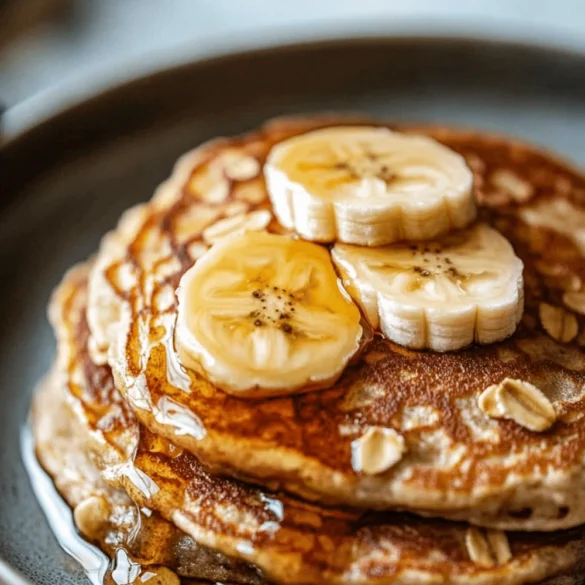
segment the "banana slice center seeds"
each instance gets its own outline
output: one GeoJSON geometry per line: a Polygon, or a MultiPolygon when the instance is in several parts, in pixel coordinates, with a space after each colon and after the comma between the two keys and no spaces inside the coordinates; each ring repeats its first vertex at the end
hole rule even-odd
{"type": "MultiPolygon", "coordinates": [[[[365,147],[365,153],[361,156],[356,155],[353,159],[348,155],[345,160],[341,160],[327,164],[309,163],[299,163],[299,169],[309,172],[318,172],[327,171],[332,175],[324,180],[324,186],[330,189],[345,183],[353,183],[357,181],[374,180],[380,181],[386,185],[397,178],[397,174],[377,154],[369,153],[365,147]]],[[[362,195],[367,194],[367,191],[361,190],[357,195],[362,195]]]]}
{"type": "Polygon", "coordinates": [[[435,290],[439,284],[449,289],[449,294],[465,294],[467,284],[476,277],[481,277],[486,275],[490,272],[479,267],[475,269],[464,272],[458,267],[456,262],[448,256],[448,250],[444,250],[440,245],[432,243],[428,245],[410,245],[409,249],[411,253],[411,266],[406,263],[397,263],[389,262],[382,264],[380,272],[392,279],[404,274],[412,277],[406,287],[408,292],[413,292],[431,287],[435,290]]]}
{"type": "Polygon", "coordinates": [[[257,308],[253,309],[248,315],[253,322],[254,327],[258,327],[271,326],[276,327],[286,334],[290,334],[294,333],[294,329],[291,324],[291,320],[294,316],[296,310],[294,305],[303,298],[301,293],[296,295],[283,288],[259,282],[258,287],[252,291],[251,296],[254,301],[257,308]]]}

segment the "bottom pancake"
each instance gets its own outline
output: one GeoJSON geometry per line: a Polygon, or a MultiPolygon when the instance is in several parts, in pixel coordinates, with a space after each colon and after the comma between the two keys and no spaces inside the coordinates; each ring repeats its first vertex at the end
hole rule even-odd
{"type": "MultiPolygon", "coordinates": [[[[346,509],[323,508],[286,495],[272,493],[237,481],[209,475],[194,456],[139,426],[116,390],[108,367],[94,365],[87,351],[88,328],[85,320],[87,268],[82,266],[70,272],[53,298],[51,317],[56,330],[59,346],[58,364],[68,398],[80,420],[91,432],[95,460],[109,482],[124,489],[139,506],[155,510],[190,536],[194,542],[256,566],[266,578],[277,583],[305,585],[346,584],[385,584],[418,585],[422,583],[504,585],[535,583],[568,571],[577,578],[581,575],[585,556],[585,532],[581,529],[546,534],[485,531],[461,523],[425,519],[401,513],[367,513],[346,509]]],[[[170,400],[160,415],[180,433],[199,424],[195,417],[170,400]]]]}
{"type": "Polygon", "coordinates": [[[145,508],[139,509],[124,491],[114,488],[104,481],[85,449],[89,438],[83,426],[67,404],[61,376],[52,374],[44,381],[34,399],[31,421],[38,460],[53,479],[57,489],[73,510],[75,524],[85,539],[101,548],[112,561],[105,583],[113,584],[146,582],[150,585],[194,585],[206,582],[228,582],[236,584],[259,585],[266,583],[255,570],[246,563],[228,558],[214,551],[198,545],[187,535],[165,520],[157,513],[145,508]]]}

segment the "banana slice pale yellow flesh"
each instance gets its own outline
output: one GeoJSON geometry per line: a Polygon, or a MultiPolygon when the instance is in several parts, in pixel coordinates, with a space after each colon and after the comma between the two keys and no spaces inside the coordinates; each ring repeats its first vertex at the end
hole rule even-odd
{"type": "Polygon", "coordinates": [[[285,394],[330,386],[340,376],[349,360],[359,350],[362,333],[360,311],[342,287],[326,249],[315,244],[265,232],[249,232],[226,237],[216,244],[182,277],[178,291],[179,308],[175,336],[177,350],[184,366],[204,373],[209,380],[224,391],[241,396],[263,396],[285,394]]]}
{"type": "Polygon", "coordinates": [[[473,174],[460,155],[428,137],[405,134],[374,126],[352,126],[321,129],[291,138],[275,145],[269,154],[264,169],[267,187],[277,218],[282,225],[297,232],[305,239],[323,243],[336,241],[367,246],[384,245],[404,240],[429,240],[469,225],[476,218],[476,207],[473,192],[473,174]]]}
{"type": "Polygon", "coordinates": [[[355,246],[337,243],[332,249],[332,258],[343,278],[345,287],[360,305],[373,326],[380,329],[388,339],[410,348],[443,351],[457,350],[474,342],[486,344],[504,339],[514,333],[523,311],[523,265],[510,244],[501,234],[485,224],[478,224],[470,229],[455,233],[441,240],[423,243],[401,244],[376,248],[355,246]]]}

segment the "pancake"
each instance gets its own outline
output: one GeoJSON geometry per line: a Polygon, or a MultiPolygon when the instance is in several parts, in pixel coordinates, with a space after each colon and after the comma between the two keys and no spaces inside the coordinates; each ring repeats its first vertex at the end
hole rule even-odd
{"type": "Polygon", "coordinates": [[[81,423],[91,430],[94,459],[108,482],[124,488],[138,505],[157,511],[200,544],[256,566],[265,578],[276,583],[305,585],[346,584],[418,585],[424,583],[501,585],[534,582],[565,572],[567,578],[580,575],[584,560],[585,533],[580,529],[552,534],[503,533],[479,531],[464,524],[388,512],[366,513],[357,510],[323,508],[280,493],[269,492],[237,481],[208,474],[193,455],[138,425],[113,387],[111,371],[107,365],[97,366],[90,358],[87,346],[89,332],[85,317],[86,269],[82,267],[69,273],[53,298],[51,314],[59,342],[59,368],[65,375],[63,388],[81,423]],[[509,545],[511,557],[503,563],[483,558],[477,546],[489,536],[501,545],[500,561],[509,545]],[[119,449],[120,437],[135,437],[130,449],[119,449]]]}
{"type": "MultiPolygon", "coordinates": [[[[177,309],[175,290],[182,275],[209,248],[209,227],[224,232],[253,213],[270,207],[261,174],[231,180],[224,171],[226,157],[253,157],[259,168],[274,143],[308,130],[346,121],[330,118],[275,121],[247,136],[214,141],[184,156],[150,203],[131,210],[104,240],[90,280],[89,322],[92,334],[90,348],[95,361],[111,364],[117,385],[144,426],[192,453],[211,471],[292,493],[314,501],[374,509],[407,509],[421,514],[468,521],[481,526],[509,530],[557,530],[585,523],[585,366],[583,322],[579,309],[563,313],[580,332],[565,343],[554,314],[542,313],[547,323],[541,323],[542,303],[561,308],[563,293],[579,291],[585,279],[585,179],[565,164],[529,146],[501,137],[442,128],[400,128],[428,135],[463,155],[474,172],[481,217],[509,239],[525,267],[525,314],[515,334],[506,341],[445,354],[408,350],[375,334],[355,364],[328,390],[271,399],[240,399],[217,389],[199,373],[183,367],[174,349],[173,335],[177,309]],[[478,397],[488,387],[508,377],[529,382],[540,388],[553,404],[558,416],[552,429],[538,434],[509,420],[489,418],[478,407],[478,397]],[[407,450],[400,462],[386,472],[372,476],[352,469],[351,444],[373,426],[391,428],[403,437],[407,450]],[[168,417],[170,403],[175,416],[168,417]]],[[[285,230],[273,219],[267,231],[281,233],[285,230]]]]}
{"type": "Polygon", "coordinates": [[[194,585],[217,581],[258,585],[266,582],[247,563],[233,560],[195,543],[193,539],[147,507],[140,509],[123,490],[117,489],[105,482],[86,449],[89,441],[88,431],[67,404],[63,376],[49,375],[35,396],[32,420],[36,450],[39,461],[53,479],[58,490],[74,511],[74,520],[83,537],[103,550],[111,560],[110,571],[104,583],[120,583],[119,573],[125,571],[133,575],[135,580],[141,577],[152,585],[194,585]]]}

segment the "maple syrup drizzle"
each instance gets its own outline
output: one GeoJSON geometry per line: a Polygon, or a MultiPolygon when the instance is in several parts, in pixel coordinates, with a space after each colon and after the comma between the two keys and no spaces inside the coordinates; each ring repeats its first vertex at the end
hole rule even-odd
{"type": "Polygon", "coordinates": [[[81,565],[87,577],[92,585],[130,585],[136,582],[144,568],[132,559],[127,550],[122,547],[117,548],[114,562],[96,546],[85,540],[78,531],[74,523],[72,510],[59,494],[51,478],[44,470],[36,458],[33,435],[28,424],[21,429],[20,440],[22,460],[36,498],[45,516],[54,535],[62,549],[81,565]]]}

